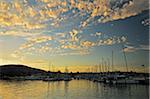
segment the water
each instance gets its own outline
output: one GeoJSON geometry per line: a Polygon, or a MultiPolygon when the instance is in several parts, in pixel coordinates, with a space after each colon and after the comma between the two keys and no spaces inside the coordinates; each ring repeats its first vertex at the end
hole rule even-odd
{"type": "Polygon", "coordinates": [[[63,82],[65,81],[59,82],[53,82],[35,81],[0,81],[0,99],[149,99],[148,96],[148,86],[142,85],[126,85],[112,86],[106,85],[99,83],[95,83],[90,81],[84,80],[73,80],[69,82],[63,82]]]}

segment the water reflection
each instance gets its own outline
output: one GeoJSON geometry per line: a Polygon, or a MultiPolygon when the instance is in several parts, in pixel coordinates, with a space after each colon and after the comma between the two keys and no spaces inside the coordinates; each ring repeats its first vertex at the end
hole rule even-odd
{"type": "Polygon", "coordinates": [[[70,94],[68,94],[68,90],[69,82],[67,81],[65,82],[64,83],[64,95],[65,99],[69,99],[68,98],[67,96],[70,94]]]}
{"type": "Polygon", "coordinates": [[[50,91],[49,88],[50,90],[50,82],[48,82],[47,93],[47,99],[48,99],[50,91]]]}
{"type": "Polygon", "coordinates": [[[34,81],[0,81],[0,99],[148,99],[148,86],[140,85],[118,85],[116,86],[106,85],[99,83],[94,83],[90,81],[84,80],[72,80],[74,81],[67,82],[61,81],[63,82],[52,82],[34,81]]]}

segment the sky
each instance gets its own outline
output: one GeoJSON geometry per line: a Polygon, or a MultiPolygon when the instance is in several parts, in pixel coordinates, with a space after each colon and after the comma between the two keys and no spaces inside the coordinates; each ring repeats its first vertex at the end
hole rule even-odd
{"type": "Polygon", "coordinates": [[[0,64],[24,64],[33,67],[42,69],[47,70],[49,65],[53,65],[53,70],[58,70],[58,69],[63,71],[66,67],[71,69],[70,71],[102,71],[99,66],[106,68],[108,67],[111,68],[112,62],[112,51],[113,53],[113,61],[115,69],[113,70],[125,70],[125,65],[124,52],[127,59],[127,65],[130,70],[140,71],[143,67],[140,65],[149,66],[149,24],[149,9],[148,0],[0,0],[0,64]]]}

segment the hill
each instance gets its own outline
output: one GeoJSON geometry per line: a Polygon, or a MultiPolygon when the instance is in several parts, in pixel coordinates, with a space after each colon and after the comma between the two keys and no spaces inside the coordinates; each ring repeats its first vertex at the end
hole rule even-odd
{"type": "Polygon", "coordinates": [[[34,68],[29,67],[24,65],[20,65],[10,64],[8,65],[1,65],[0,68],[0,76],[2,77],[6,76],[10,77],[19,76],[28,76],[36,74],[42,74],[46,73],[46,71],[34,68]]]}

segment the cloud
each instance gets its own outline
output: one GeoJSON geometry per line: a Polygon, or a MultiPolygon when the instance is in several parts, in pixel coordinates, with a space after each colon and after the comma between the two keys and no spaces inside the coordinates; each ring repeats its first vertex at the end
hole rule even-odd
{"type": "Polygon", "coordinates": [[[39,33],[35,33],[25,32],[19,31],[15,31],[7,30],[9,31],[4,31],[0,32],[0,36],[7,36],[20,37],[31,37],[41,34],[39,33]]]}
{"type": "Polygon", "coordinates": [[[45,25],[44,24],[36,23],[37,24],[33,23],[27,23],[29,22],[23,24],[23,28],[28,29],[40,29],[45,27],[45,25]]]}
{"type": "Polygon", "coordinates": [[[31,29],[38,29],[45,28],[50,25],[49,24],[44,22],[50,20],[51,20],[51,24],[54,26],[58,26],[61,21],[67,21],[68,18],[74,16],[74,14],[71,15],[71,11],[76,8],[80,11],[75,11],[77,15],[84,16],[82,15],[87,15],[88,17],[84,20],[79,20],[81,21],[80,23],[81,27],[85,27],[88,26],[89,22],[93,20],[95,17],[99,16],[99,22],[106,22],[121,19],[127,18],[131,16],[137,15],[143,11],[148,9],[148,1],[146,0],[123,0],[119,2],[116,0],[110,1],[112,0],[95,0],[91,2],[92,1],[78,0],[71,0],[67,2],[68,1],[55,0],[49,1],[51,0],[35,0],[36,4],[33,6],[30,5],[28,1],[24,0],[25,1],[14,1],[10,2],[1,0],[0,3],[1,8],[0,9],[1,13],[0,14],[0,26],[6,27],[9,26],[21,26],[22,28],[31,29]]]}
{"type": "MultiPolygon", "coordinates": [[[[87,0],[68,0],[70,1],[62,0],[34,0],[35,3],[31,3],[29,0],[25,0],[21,1],[17,0],[12,1],[6,0],[0,0],[0,29],[6,29],[7,31],[0,32],[0,36],[25,37],[26,42],[20,46],[19,51],[24,50],[32,51],[36,50],[38,52],[45,52],[55,50],[58,52],[62,52],[59,50],[71,50],[73,51],[77,50],[90,49],[97,46],[104,46],[123,43],[127,41],[127,38],[123,36],[121,37],[111,37],[102,39],[98,38],[103,34],[100,32],[96,32],[90,35],[94,37],[99,37],[94,40],[90,40],[83,37],[81,31],[88,26],[93,22],[96,23],[98,22],[103,23],[116,20],[128,18],[128,17],[137,15],[143,11],[148,9],[148,5],[147,0],[120,0],[122,1],[114,0],[93,0],[95,1],[87,0]],[[52,46],[52,44],[47,45],[46,43],[49,43],[49,41],[55,42],[52,46]],[[60,33],[60,30],[64,30],[61,27],[65,28],[64,32],[60,33]],[[53,37],[51,33],[56,33],[53,37]],[[64,24],[68,24],[66,28],[64,24]],[[69,20],[74,20],[78,22],[76,22],[69,20]],[[32,31],[38,32],[36,33],[32,31]]],[[[143,24],[148,23],[147,20],[141,23],[143,24]]],[[[142,48],[146,48],[145,46],[141,46],[141,50],[142,48]]],[[[128,49],[133,49],[132,47],[128,49]]]]}
{"type": "Polygon", "coordinates": [[[116,9],[113,9],[112,13],[111,13],[106,17],[104,17],[99,19],[99,22],[106,22],[115,20],[128,18],[128,17],[137,15],[138,14],[145,10],[148,10],[149,8],[148,1],[146,0],[133,0],[128,2],[124,4],[123,5],[123,6],[119,8],[120,7],[114,8],[116,9]]]}
{"type": "Polygon", "coordinates": [[[73,30],[69,32],[71,37],[71,40],[74,41],[78,41],[77,35],[78,33],[79,32],[75,29],[73,29],[73,30]]]}
{"type": "Polygon", "coordinates": [[[62,56],[71,55],[83,55],[81,56],[85,55],[89,55],[90,53],[91,52],[87,49],[76,49],[78,50],[65,51],[57,54],[62,56]]]}
{"type": "Polygon", "coordinates": [[[29,40],[24,44],[23,43],[19,49],[21,50],[24,49],[29,48],[37,44],[44,43],[48,41],[51,41],[53,38],[50,36],[46,36],[42,35],[41,37],[41,35],[33,38],[32,37],[27,39],[29,40]]]}
{"type": "Polygon", "coordinates": [[[87,19],[82,21],[81,23],[81,27],[85,27],[88,26],[88,25],[94,18],[99,16],[98,22],[103,23],[116,20],[123,19],[133,16],[134,16],[140,13],[145,10],[148,10],[149,8],[148,1],[146,0],[124,0],[120,1],[116,0],[94,0],[93,2],[87,1],[79,1],[78,3],[73,0],[72,4],[71,4],[74,9],[74,7],[77,8],[81,12],[85,12],[90,16],[87,19]]]}
{"type": "Polygon", "coordinates": [[[29,6],[27,6],[20,1],[21,2],[17,1],[8,2],[4,1],[0,1],[0,7],[1,5],[0,12],[1,12],[0,15],[0,26],[5,27],[17,27],[15,26],[19,27],[18,26],[21,28],[30,29],[36,29],[43,28],[46,26],[43,24],[39,23],[38,17],[34,18],[33,17],[38,15],[38,12],[35,10],[36,9],[29,6]]]}
{"type": "Polygon", "coordinates": [[[148,45],[140,45],[138,49],[143,50],[149,51],[150,50],[150,46],[148,45]]]}
{"type": "Polygon", "coordinates": [[[76,49],[80,47],[74,44],[69,44],[67,45],[61,45],[61,48],[64,49],[73,49],[71,50],[76,49]]]}
{"type": "Polygon", "coordinates": [[[94,35],[92,32],[91,36],[98,37],[102,35],[102,33],[100,32],[96,32],[94,35]]]}
{"type": "Polygon", "coordinates": [[[127,46],[122,50],[125,52],[135,52],[137,49],[135,47],[131,46],[127,46]]]}
{"type": "Polygon", "coordinates": [[[95,17],[99,17],[96,22],[98,21],[103,23],[104,22],[127,18],[131,16],[137,15],[143,11],[148,9],[148,1],[146,0],[123,0],[119,2],[116,0],[110,1],[112,0],[94,0],[94,1],[76,0],[65,1],[59,0],[51,0],[53,1],[47,0],[35,0],[36,4],[33,6],[27,1],[26,0],[22,1],[14,1],[10,2],[1,0],[0,3],[1,8],[0,9],[1,13],[0,14],[0,26],[5,27],[14,27],[28,29],[43,29],[48,27],[49,26],[53,26],[58,28],[61,22],[67,21],[68,19],[77,15],[76,17],[83,16],[87,16],[87,18],[80,20],[80,28],[82,28],[87,27],[90,23],[95,17]],[[72,13],[72,11],[75,11],[75,13],[72,13]],[[76,11],[77,9],[80,11],[76,11]],[[50,21],[50,23],[48,22],[46,21],[50,21]]]}
{"type": "Polygon", "coordinates": [[[79,44],[83,47],[89,48],[95,46],[95,43],[90,41],[83,41],[79,44]]]}
{"type": "Polygon", "coordinates": [[[66,34],[67,33],[56,33],[56,37],[60,37],[65,38],[66,34]]]}
{"type": "Polygon", "coordinates": [[[128,39],[124,36],[119,37],[113,36],[115,37],[110,37],[102,40],[102,39],[97,41],[96,44],[97,46],[106,45],[111,45],[116,44],[125,43],[127,40],[128,39]]]}
{"type": "Polygon", "coordinates": [[[139,45],[138,47],[126,45],[124,49],[123,47],[123,51],[126,52],[133,52],[141,50],[149,51],[150,49],[149,45],[139,45]]]}

